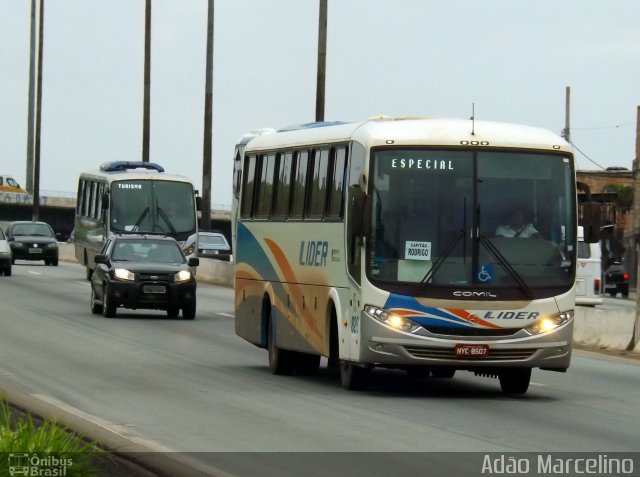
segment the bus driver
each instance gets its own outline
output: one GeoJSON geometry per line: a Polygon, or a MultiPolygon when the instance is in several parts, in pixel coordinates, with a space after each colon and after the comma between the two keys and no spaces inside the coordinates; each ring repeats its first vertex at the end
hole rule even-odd
{"type": "Polygon", "coordinates": [[[508,223],[505,225],[501,225],[497,227],[495,234],[498,237],[523,238],[542,238],[539,232],[535,229],[531,223],[525,223],[524,218],[524,211],[520,208],[515,208],[510,213],[508,217],[508,223]]]}

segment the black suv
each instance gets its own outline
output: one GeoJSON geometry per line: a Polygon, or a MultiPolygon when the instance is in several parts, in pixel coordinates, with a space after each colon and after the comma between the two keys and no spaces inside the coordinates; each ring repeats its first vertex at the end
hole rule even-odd
{"type": "Polygon", "coordinates": [[[183,318],[190,320],[195,319],[196,307],[196,279],[190,268],[199,266],[199,258],[192,258],[187,261],[179,245],[173,238],[149,235],[124,235],[111,237],[105,244],[100,254],[95,256],[96,267],[91,279],[91,311],[95,314],[102,312],[105,317],[114,317],[118,307],[133,309],[149,309],[166,310],[168,317],[177,317],[181,308],[183,318]]]}
{"type": "Polygon", "coordinates": [[[624,298],[627,298],[629,293],[629,276],[623,264],[619,262],[614,262],[604,271],[604,281],[603,288],[604,292],[614,297],[620,292],[624,298]]]}

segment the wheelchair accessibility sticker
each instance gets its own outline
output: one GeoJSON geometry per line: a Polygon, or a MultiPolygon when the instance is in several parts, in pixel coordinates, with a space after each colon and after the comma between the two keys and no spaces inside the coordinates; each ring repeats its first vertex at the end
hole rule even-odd
{"type": "Polygon", "coordinates": [[[477,280],[482,283],[492,282],[494,279],[494,272],[492,264],[488,264],[484,265],[480,265],[477,271],[476,276],[477,280]]]}

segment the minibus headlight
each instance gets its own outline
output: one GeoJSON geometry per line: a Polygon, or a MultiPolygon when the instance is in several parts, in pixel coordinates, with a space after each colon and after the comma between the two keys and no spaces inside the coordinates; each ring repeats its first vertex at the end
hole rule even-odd
{"type": "Polygon", "coordinates": [[[195,244],[191,244],[191,245],[183,250],[186,256],[193,254],[195,249],[195,244]]]}
{"type": "Polygon", "coordinates": [[[366,305],[364,310],[366,314],[380,322],[396,329],[407,332],[412,332],[421,327],[411,320],[395,313],[393,313],[378,307],[370,305],[366,305]]]}
{"type": "Polygon", "coordinates": [[[124,280],[132,281],[136,279],[134,273],[126,269],[114,269],[114,274],[117,279],[124,280]]]}
{"type": "Polygon", "coordinates": [[[190,280],[192,276],[191,272],[187,270],[182,270],[174,275],[174,281],[178,283],[190,280]]]}
{"type": "Polygon", "coordinates": [[[553,330],[567,323],[573,319],[574,313],[573,309],[560,313],[540,318],[536,322],[525,329],[530,335],[535,335],[545,333],[553,330]]]}

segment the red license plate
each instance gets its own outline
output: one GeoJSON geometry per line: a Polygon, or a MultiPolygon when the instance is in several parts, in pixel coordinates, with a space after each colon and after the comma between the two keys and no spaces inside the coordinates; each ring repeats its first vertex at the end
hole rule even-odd
{"type": "Polygon", "coordinates": [[[456,344],[454,350],[455,356],[458,357],[476,358],[480,358],[488,356],[489,352],[489,346],[484,344],[456,344]]]}

